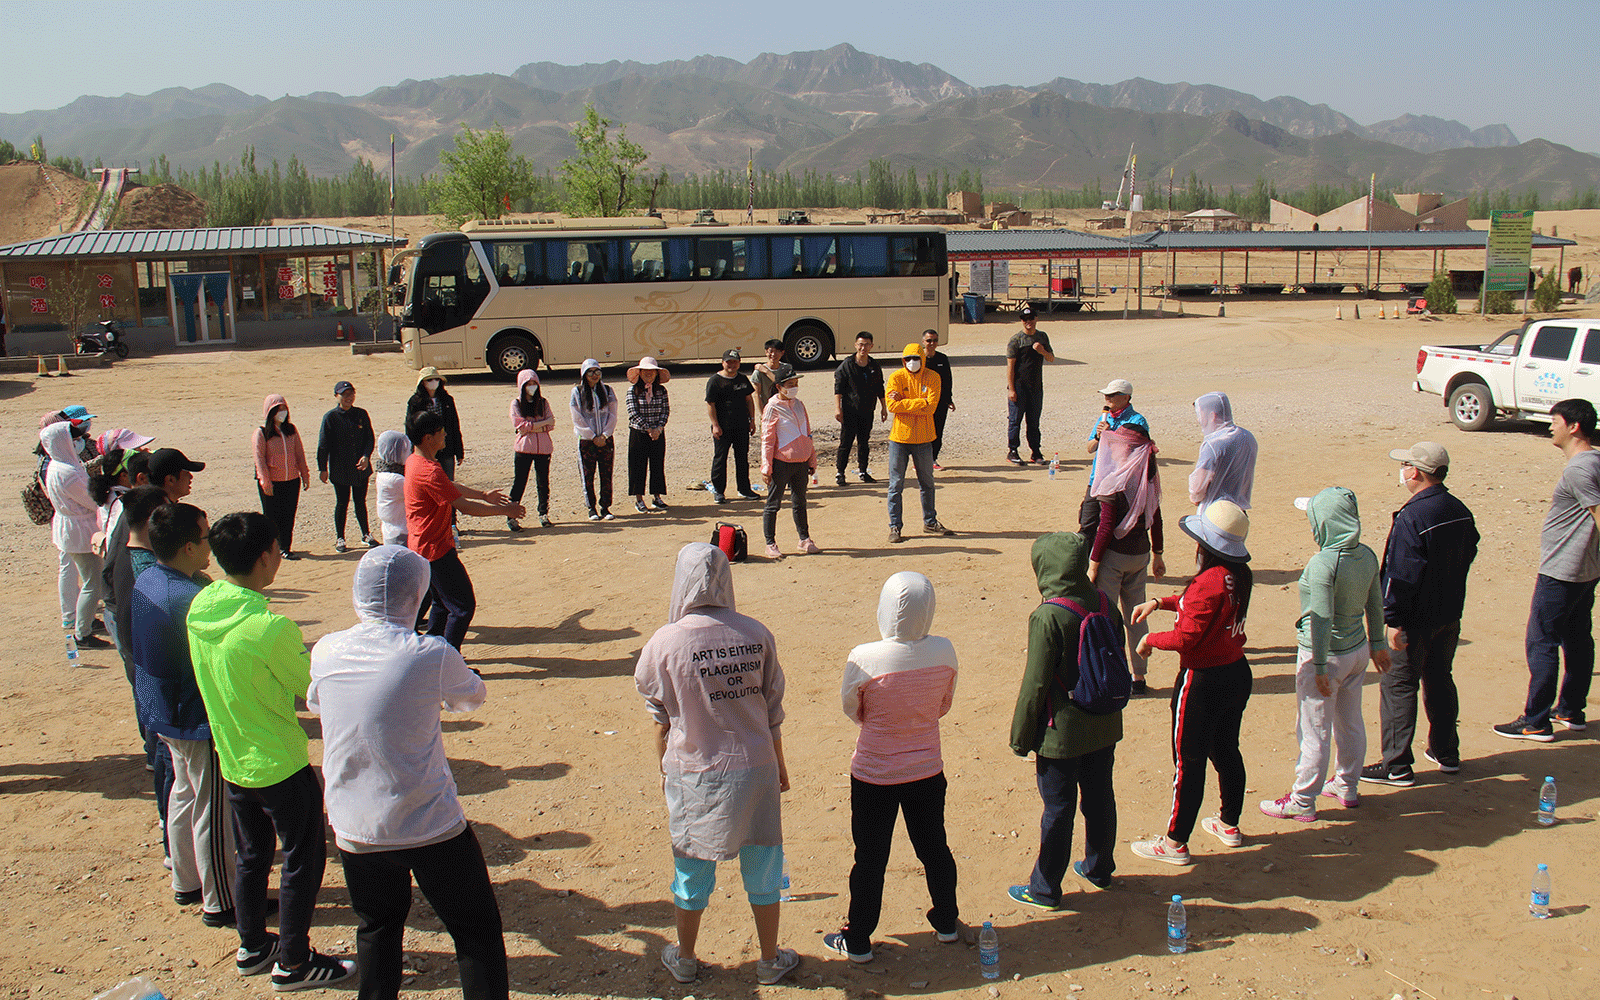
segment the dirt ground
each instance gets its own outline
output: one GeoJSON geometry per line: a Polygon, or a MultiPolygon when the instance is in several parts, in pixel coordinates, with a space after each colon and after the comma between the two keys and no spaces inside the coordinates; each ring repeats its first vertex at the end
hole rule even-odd
{"type": "Polygon", "coordinates": [[[23,161],[0,165],[0,246],[55,235],[64,228],[70,230],[78,214],[80,198],[93,185],[56,168],[23,161]]]}
{"type": "MultiPolygon", "coordinates": [[[[488,705],[444,725],[465,808],[485,846],[505,919],[514,988],[524,993],[639,998],[986,996],[973,949],[934,943],[921,876],[903,832],[895,844],[875,964],[854,967],[819,944],[844,918],[850,857],[848,767],[855,732],[836,699],[844,653],[875,634],[880,583],[901,568],[927,572],[939,590],[936,631],[951,636],[962,660],[957,698],[944,726],[949,838],[960,865],[962,918],[999,927],[1005,975],[996,995],[1295,997],[1571,998],[1592,994],[1600,864],[1593,850],[1600,758],[1593,738],[1564,732],[1553,745],[1506,742],[1488,729],[1517,715],[1527,682],[1521,646],[1542,518],[1562,460],[1538,425],[1508,425],[1469,435],[1449,426],[1440,399],[1411,391],[1417,345],[1484,342],[1509,324],[1472,319],[1334,322],[1318,304],[1238,302],[1224,318],[1067,319],[1043,323],[1061,359],[1046,372],[1045,452],[1061,452],[1061,476],[1004,465],[1004,345],[1011,323],[951,327],[958,405],[940,479],[939,516],[959,534],[886,546],[883,487],[825,485],[813,494],[812,528],[824,554],[736,566],[738,606],[773,628],[788,678],[786,842],[799,900],[785,906],[782,940],[805,958],[790,984],[755,988],[753,927],[731,868],[707,916],[700,957],[712,967],[694,986],[677,986],[656,961],[671,932],[668,846],[647,716],[630,680],[637,650],[665,616],[674,551],[728,518],[760,538],[755,504],[716,509],[684,485],[703,479],[711,447],[696,396],[709,368],[680,371],[669,443],[670,513],[640,517],[619,495],[617,522],[583,521],[570,439],[559,433],[551,527],[509,537],[502,522],[466,518],[464,556],[481,600],[466,652],[490,684],[488,705]],[[1163,829],[1171,782],[1167,700],[1176,659],[1161,653],[1151,664],[1152,695],[1130,704],[1116,775],[1121,845],[1114,888],[1073,893],[1059,915],[1018,908],[1004,892],[1031,869],[1039,808],[1030,765],[1008,752],[1009,723],[1035,591],[1027,551],[1039,532],[1073,528],[1086,467],[1081,442],[1109,377],[1129,377],[1162,450],[1169,523],[1184,511],[1184,484],[1199,441],[1191,400],[1222,389],[1261,444],[1251,541],[1257,585],[1247,632],[1256,689],[1245,718],[1249,786],[1242,849],[1228,851],[1197,830],[1194,867],[1174,870],[1133,857],[1125,842],[1163,829]],[[1485,540],[1473,570],[1459,658],[1463,772],[1448,777],[1422,762],[1415,788],[1364,787],[1360,810],[1327,809],[1313,825],[1265,819],[1254,805],[1287,789],[1295,753],[1293,675],[1296,580],[1313,544],[1292,499],[1336,483],[1357,490],[1375,547],[1402,497],[1388,449],[1438,439],[1453,452],[1451,485],[1474,511],[1485,540]],[[1170,893],[1190,899],[1191,954],[1165,954],[1163,916],[1170,893]],[[1551,863],[1555,920],[1534,921],[1525,908],[1534,863],[1551,863]],[[1543,775],[1559,777],[1562,823],[1546,830],[1533,817],[1543,775]]],[[[152,977],[170,997],[260,997],[268,986],[229,967],[237,938],[173,904],[125,680],[115,653],[95,651],[67,668],[56,626],[55,551],[14,500],[0,509],[7,582],[0,627],[17,642],[0,668],[0,995],[87,998],[137,973],[152,977]]],[[[207,463],[191,499],[213,514],[256,507],[248,445],[264,393],[283,390],[309,434],[339,378],[351,378],[379,428],[397,426],[414,378],[396,355],[356,358],[331,345],[295,349],[161,354],[58,380],[16,376],[0,383],[3,481],[23,483],[38,414],[73,402],[90,406],[99,429],[130,425],[207,463]]],[[[332,552],[331,489],[316,482],[302,502],[296,546],[307,558],[284,566],[271,595],[276,608],[301,623],[308,641],[354,622],[347,589],[359,552],[332,552]]],[[[509,486],[508,387],[481,375],[453,381],[469,448],[461,479],[480,488],[509,486]]],[[[450,941],[419,895],[407,936],[408,996],[446,997],[457,991],[450,941]]],[[[330,860],[312,943],[352,954],[354,924],[338,863],[330,860]]],[[[1176,592],[1189,557],[1182,535],[1169,530],[1169,576],[1150,591],[1176,592]]],[[[826,443],[828,378],[814,375],[801,384],[826,443]]],[[[1378,737],[1374,673],[1365,705],[1371,761],[1378,737]]],[[[546,384],[563,401],[575,373],[554,372],[546,384]]],[[[783,516],[778,540],[792,552],[794,530],[783,516]]]]}

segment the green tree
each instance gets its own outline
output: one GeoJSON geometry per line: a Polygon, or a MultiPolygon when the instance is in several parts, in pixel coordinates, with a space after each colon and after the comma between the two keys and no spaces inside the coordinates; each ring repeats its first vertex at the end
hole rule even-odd
{"type": "Polygon", "coordinates": [[[1536,310],[1542,312],[1553,312],[1557,310],[1562,298],[1562,293],[1557,283],[1555,269],[1549,269],[1533,293],[1533,305],[1536,310]]]}
{"type": "Polygon", "coordinates": [[[1485,315],[1502,315],[1516,312],[1518,307],[1511,293],[1502,290],[1500,291],[1491,291],[1486,293],[1483,311],[1485,315]]]}
{"type": "Polygon", "coordinates": [[[445,170],[432,189],[434,210],[452,226],[459,226],[468,219],[495,219],[504,215],[507,199],[514,202],[534,195],[535,187],[533,168],[525,156],[512,154],[511,141],[502,127],[497,123],[490,129],[477,132],[464,125],[450,148],[440,150],[440,160],[445,170]]]}
{"type": "Polygon", "coordinates": [[[1448,271],[1440,270],[1434,274],[1424,293],[1429,311],[1436,314],[1457,312],[1458,306],[1448,271]]]}
{"type": "Polygon", "coordinates": [[[618,128],[615,140],[608,133],[614,123],[600,116],[592,104],[586,104],[584,120],[571,131],[578,155],[562,162],[561,169],[564,192],[563,210],[573,216],[600,217],[619,215],[632,203],[640,169],[649,157],[643,148],[627,139],[625,126],[618,128]]]}

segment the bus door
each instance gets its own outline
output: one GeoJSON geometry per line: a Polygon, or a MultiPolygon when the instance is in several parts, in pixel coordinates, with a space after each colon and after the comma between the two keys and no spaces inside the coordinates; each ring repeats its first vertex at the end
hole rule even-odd
{"type": "Polygon", "coordinates": [[[442,340],[458,344],[462,340],[463,329],[475,315],[489,292],[489,284],[479,260],[470,243],[463,239],[443,242],[429,247],[418,259],[413,279],[412,323],[430,336],[449,332],[442,340]]]}

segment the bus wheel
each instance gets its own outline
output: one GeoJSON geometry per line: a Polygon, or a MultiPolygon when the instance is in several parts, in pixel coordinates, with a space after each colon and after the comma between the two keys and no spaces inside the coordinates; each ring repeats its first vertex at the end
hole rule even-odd
{"type": "Polygon", "coordinates": [[[822,367],[827,363],[832,353],[831,337],[825,329],[813,324],[800,324],[790,331],[785,348],[787,358],[796,368],[807,369],[822,367]]]}
{"type": "Polygon", "coordinates": [[[496,340],[488,358],[489,367],[500,377],[508,381],[514,380],[518,372],[532,368],[536,369],[542,358],[542,353],[537,344],[527,336],[517,334],[500,337],[496,340]]]}

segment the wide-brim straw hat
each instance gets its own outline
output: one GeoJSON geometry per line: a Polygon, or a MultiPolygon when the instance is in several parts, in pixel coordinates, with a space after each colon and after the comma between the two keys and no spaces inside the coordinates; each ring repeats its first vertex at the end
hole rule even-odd
{"type": "Polygon", "coordinates": [[[670,381],[670,372],[659,365],[654,357],[646,356],[641,358],[639,364],[628,369],[626,377],[630,383],[637,383],[642,370],[653,370],[657,372],[657,384],[664,384],[670,381]]]}
{"type": "Polygon", "coordinates": [[[1249,532],[1249,520],[1246,512],[1230,500],[1216,500],[1199,513],[1181,518],[1179,527],[1202,546],[1223,559],[1238,562],[1248,562],[1251,557],[1245,543],[1249,532]]]}

